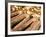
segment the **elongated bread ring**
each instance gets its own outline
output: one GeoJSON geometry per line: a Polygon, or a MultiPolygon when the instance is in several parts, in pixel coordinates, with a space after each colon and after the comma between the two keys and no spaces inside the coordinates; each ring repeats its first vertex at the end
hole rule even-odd
{"type": "Polygon", "coordinates": [[[37,22],[33,22],[30,26],[31,27],[28,27],[25,31],[37,30],[39,29],[40,25],[40,21],[35,21],[37,22]]]}

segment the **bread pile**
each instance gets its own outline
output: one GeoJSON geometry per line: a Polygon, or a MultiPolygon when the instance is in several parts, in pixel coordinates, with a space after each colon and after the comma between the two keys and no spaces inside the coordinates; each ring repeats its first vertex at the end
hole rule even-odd
{"type": "Polygon", "coordinates": [[[20,6],[16,5],[18,6],[14,5],[11,5],[10,9],[11,15],[11,30],[14,31],[28,31],[35,30],[39,30],[41,26],[40,20],[41,14],[41,7],[39,6],[20,6]]]}

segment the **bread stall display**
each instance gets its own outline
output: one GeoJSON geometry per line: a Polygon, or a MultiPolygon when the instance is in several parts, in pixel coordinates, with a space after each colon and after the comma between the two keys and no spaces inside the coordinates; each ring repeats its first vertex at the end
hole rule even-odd
{"type": "Polygon", "coordinates": [[[11,30],[14,31],[29,31],[36,30],[40,30],[41,25],[40,21],[41,23],[40,19],[41,21],[40,16],[41,18],[41,7],[39,6],[21,6],[15,5],[11,5],[10,9],[11,13],[11,17],[10,15],[11,21],[11,30]]]}

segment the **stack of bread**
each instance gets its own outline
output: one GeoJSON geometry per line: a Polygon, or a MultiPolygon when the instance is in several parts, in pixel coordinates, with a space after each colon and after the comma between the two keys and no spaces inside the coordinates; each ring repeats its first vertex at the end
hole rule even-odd
{"type": "Polygon", "coordinates": [[[27,31],[36,30],[40,30],[41,25],[40,21],[41,13],[41,7],[39,6],[20,6],[16,5],[18,6],[15,5],[11,5],[10,9],[11,11],[11,30],[14,31],[27,31]]]}

